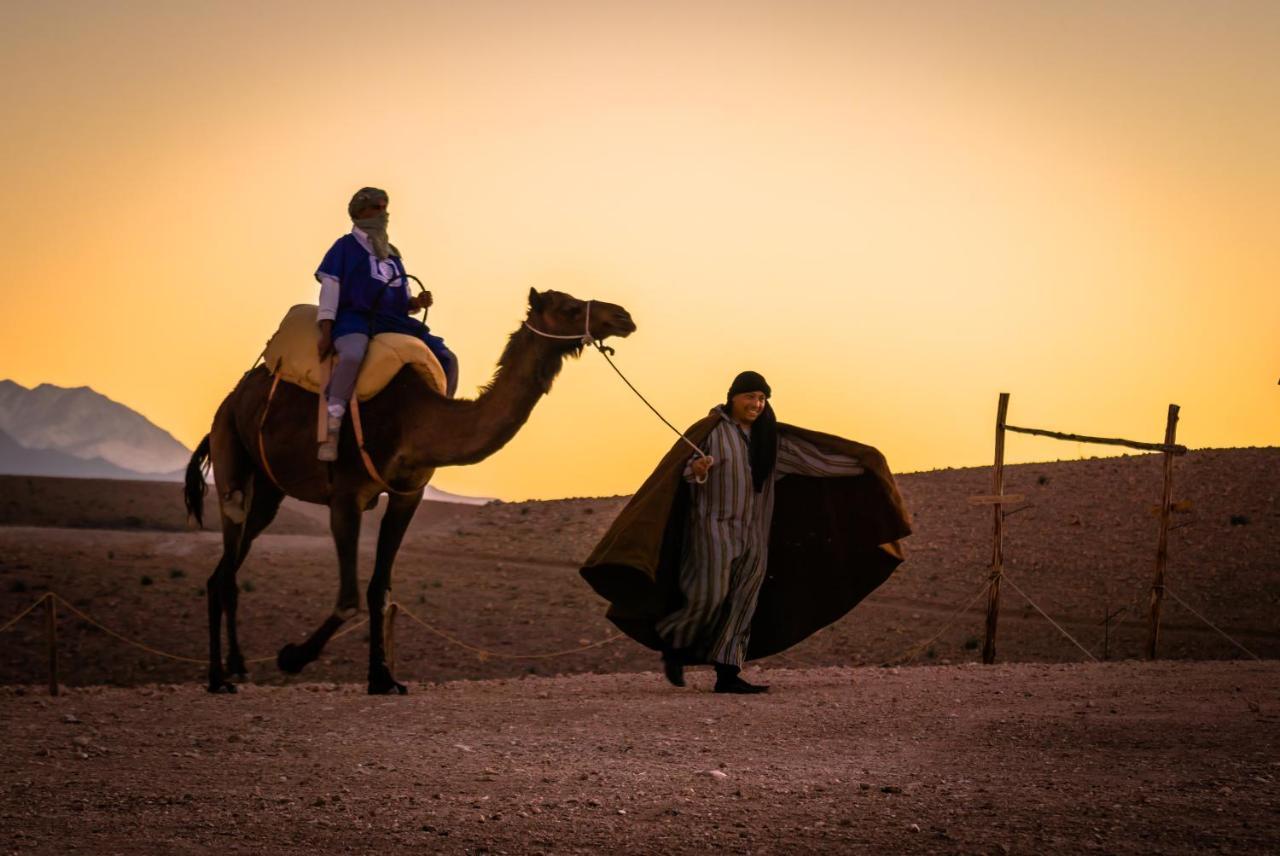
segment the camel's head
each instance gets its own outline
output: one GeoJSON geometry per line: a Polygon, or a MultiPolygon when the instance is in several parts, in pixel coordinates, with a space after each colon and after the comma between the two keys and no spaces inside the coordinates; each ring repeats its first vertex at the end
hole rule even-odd
{"type": "Polygon", "coordinates": [[[565,293],[552,290],[540,292],[530,288],[528,324],[536,331],[554,337],[563,337],[567,347],[579,347],[585,334],[589,332],[592,339],[599,341],[611,336],[626,337],[636,330],[636,326],[627,310],[618,305],[599,301],[584,301],[565,293]]]}

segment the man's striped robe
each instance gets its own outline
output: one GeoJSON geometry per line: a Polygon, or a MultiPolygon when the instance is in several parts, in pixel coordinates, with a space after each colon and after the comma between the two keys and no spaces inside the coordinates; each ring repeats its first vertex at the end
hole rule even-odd
{"type": "Polygon", "coordinates": [[[790,474],[822,477],[859,475],[864,471],[856,458],[824,453],[807,441],[780,433],[774,476],[766,481],[758,494],[753,489],[749,459],[749,436],[721,409],[722,421],[712,430],[702,448],[715,459],[704,484],[695,482],[690,466],[695,456],[685,465],[685,479],[692,484],[692,496],[679,575],[680,588],[685,597],[685,605],[657,622],[657,631],[672,648],[690,649],[707,662],[741,666],[746,659],[751,623],[767,564],[768,541],[773,512],[774,482],[790,474]]]}

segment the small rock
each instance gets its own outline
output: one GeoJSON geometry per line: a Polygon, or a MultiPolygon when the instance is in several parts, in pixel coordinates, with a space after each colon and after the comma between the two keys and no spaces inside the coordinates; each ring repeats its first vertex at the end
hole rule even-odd
{"type": "Polygon", "coordinates": [[[918,834],[921,830],[920,826],[914,823],[909,826],[910,831],[918,834]]]}
{"type": "Polygon", "coordinates": [[[887,785],[880,788],[881,792],[888,794],[901,794],[903,791],[901,787],[892,785],[887,785]]]}
{"type": "Polygon", "coordinates": [[[63,723],[76,724],[80,724],[81,720],[73,713],[69,713],[64,715],[62,719],[63,723]]]}
{"type": "Polygon", "coordinates": [[[712,778],[718,780],[724,780],[728,778],[727,774],[720,770],[709,770],[705,773],[712,778]]]}

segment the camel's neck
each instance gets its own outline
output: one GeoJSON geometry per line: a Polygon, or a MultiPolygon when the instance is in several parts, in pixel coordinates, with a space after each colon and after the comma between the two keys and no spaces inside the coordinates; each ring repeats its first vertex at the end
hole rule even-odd
{"type": "Polygon", "coordinates": [[[476,400],[446,400],[433,398],[413,420],[415,457],[422,456],[425,464],[433,467],[475,463],[486,458],[506,445],[525,423],[538,401],[549,391],[566,355],[564,343],[539,337],[522,327],[511,338],[500,360],[494,378],[476,400]]]}

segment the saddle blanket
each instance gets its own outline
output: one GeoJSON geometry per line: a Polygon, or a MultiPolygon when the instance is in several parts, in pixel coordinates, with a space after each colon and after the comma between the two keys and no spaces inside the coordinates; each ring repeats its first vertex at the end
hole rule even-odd
{"type": "MultiPolygon", "coordinates": [[[[317,305],[301,304],[290,308],[277,330],[268,341],[263,357],[266,367],[283,380],[318,394],[327,383],[329,375],[329,359],[323,367],[317,353],[317,305]]],[[[438,360],[421,339],[403,333],[381,333],[371,340],[357,379],[356,396],[359,401],[366,401],[382,390],[404,365],[409,365],[423,377],[433,389],[443,394],[446,387],[445,374],[438,360]]]]}

